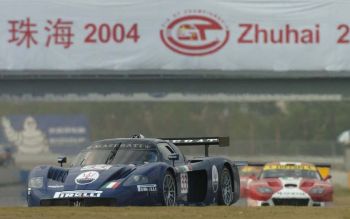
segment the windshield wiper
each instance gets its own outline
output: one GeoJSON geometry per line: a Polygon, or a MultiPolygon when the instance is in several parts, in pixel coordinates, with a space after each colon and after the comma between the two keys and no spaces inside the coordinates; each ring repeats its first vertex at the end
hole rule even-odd
{"type": "Polygon", "coordinates": [[[119,144],[112,149],[105,163],[105,164],[109,164],[114,158],[116,156],[117,152],[120,147],[122,143],[120,142],[119,144]]]}

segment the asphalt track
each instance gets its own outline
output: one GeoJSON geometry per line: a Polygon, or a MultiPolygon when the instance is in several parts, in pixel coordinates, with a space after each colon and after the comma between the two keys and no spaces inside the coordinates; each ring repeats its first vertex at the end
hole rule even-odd
{"type": "MultiPolygon", "coordinates": [[[[1,207],[20,206],[26,206],[25,193],[25,189],[23,186],[14,184],[16,185],[11,185],[1,186],[0,189],[0,205],[1,207]]],[[[2,215],[0,213],[0,219],[2,219],[2,215]]]]}
{"type": "Polygon", "coordinates": [[[230,218],[249,219],[255,218],[268,219],[287,219],[291,218],[308,219],[337,219],[350,218],[350,207],[319,208],[297,207],[277,207],[255,208],[233,207],[155,207],[137,207],[115,208],[29,208],[25,208],[0,208],[0,218],[3,219],[60,219],[78,218],[91,219],[103,218],[104,219],[141,219],[183,219],[187,218],[196,219],[211,218],[226,219],[230,218]]]}
{"type": "Polygon", "coordinates": [[[97,208],[76,208],[72,207],[68,208],[63,207],[51,208],[37,208],[15,207],[4,207],[0,208],[0,218],[3,219],[64,219],[76,218],[93,219],[99,218],[108,219],[141,219],[187,219],[185,218],[196,219],[212,218],[225,219],[233,218],[244,219],[250,219],[254,218],[265,219],[289,219],[293,218],[304,219],[304,218],[311,219],[345,219],[350,218],[350,190],[341,189],[337,189],[333,206],[325,208],[311,207],[267,207],[257,208],[239,207],[235,206],[231,207],[212,206],[208,207],[132,207],[110,208],[101,207],[97,208]]]}

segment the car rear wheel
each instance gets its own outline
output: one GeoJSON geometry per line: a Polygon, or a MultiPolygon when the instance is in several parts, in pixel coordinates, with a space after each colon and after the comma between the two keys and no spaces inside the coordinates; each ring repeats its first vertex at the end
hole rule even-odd
{"type": "Polygon", "coordinates": [[[232,177],[230,171],[227,167],[224,167],[221,173],[220,178],[220,184],[218,194],[218,204],[220,205],[224,205],[228,206],[232,204],[233,204],[233,200],[234,198],[233,194],[232,177]]]}
{"type": "Polygon", "coordinates": [[[163,182],[163,204],[166,206],[175,206],[176,204],[176,184],[174,176],[173,176],[168,170],[164,177],[163,182]]]}

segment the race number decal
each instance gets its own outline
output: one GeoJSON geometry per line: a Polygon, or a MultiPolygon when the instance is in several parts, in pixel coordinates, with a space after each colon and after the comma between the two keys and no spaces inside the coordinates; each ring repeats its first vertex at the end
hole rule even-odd
{"type": "Polygon", "coordinates": [[[187,194],[188,192],[188,174],[186,173],[182,173],[180,174],[181,188],[181,193],[183,194],[187,194]]]}

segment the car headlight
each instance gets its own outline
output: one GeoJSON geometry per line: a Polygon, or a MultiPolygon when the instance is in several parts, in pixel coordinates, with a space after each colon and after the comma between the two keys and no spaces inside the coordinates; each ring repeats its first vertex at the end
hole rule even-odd
{"type": "Polygon", "coordinates": [[[257,187],[257,191],[264,194],[271,193],[273,193],[273,190],[271,188],[267,187],[257,187]]]}
{"type": "Polygon", "coordinates": [[[29,182],[28,187],[31,188],[42,188],[43,186],[43,177],[34,177],[30,179],[29,182]]]}
{"type": "Polygon", "coordinates": [[[124,183],[125,186],[138,185],[145,184],[149,183],[148,177],[141,175],[133,175],[129,177],[124,183]]]}
{"type": "Polygon", "coordinates": [[[323,194],[325,191],[326,190],[322,187],[315,187],[310,190],[310,194],[323,194]]]}

